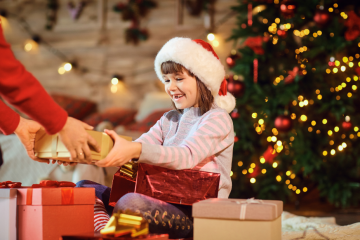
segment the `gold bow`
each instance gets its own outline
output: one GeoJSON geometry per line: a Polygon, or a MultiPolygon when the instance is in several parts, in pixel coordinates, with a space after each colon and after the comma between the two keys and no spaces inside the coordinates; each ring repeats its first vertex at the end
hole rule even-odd
{"type": "Polygon", "coordinates": [[[131,180],[135,180],[136,178],[137,173],[138,169],[138,164],[139,163],[130,161],[130,162],[127,163],[123,165],[120,169],[120,173],[121,173],[127,177],[131,178],[131,180]]]}
{"type": "Polygon", "coordinates": [[[108,235],[113,235],[116,237],[124,235],[131,234],[131,237],[136,237],[141,235],[145,235],[149,233],[149,228],[148,223],[142,216],[142,215],[129,210],[119,211],[118,213],[114,213],[104,228],[100,232],[101,234],[108,235]]]}

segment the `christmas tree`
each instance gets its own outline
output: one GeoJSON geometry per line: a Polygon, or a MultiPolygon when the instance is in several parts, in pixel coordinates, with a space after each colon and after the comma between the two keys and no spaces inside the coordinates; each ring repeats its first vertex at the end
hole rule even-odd
{"type": "Polygon", "coordinates": [[[358,91],[360,68],[360,1],[356,0],[246,0],[233,7],[237,14],[237,26],[230,37],[236,47],[226,60],[233,73],[228,78],[228,89],[237,97],[237,107],[231,114],[236,135],[235,140],[232,172],[233,188],[230,197],[254,197],[262,199],[280,199],[290,201],[298,200],[310,193],[318,192],[322,198],[337,206],[355,205],[360,200],[360,114],[360,95],[358,91]]]}

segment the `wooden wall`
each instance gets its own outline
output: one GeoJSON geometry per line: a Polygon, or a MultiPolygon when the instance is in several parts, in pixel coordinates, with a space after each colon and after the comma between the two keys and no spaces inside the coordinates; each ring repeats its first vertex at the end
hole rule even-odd
{"type": "MultiPolygon", "coordinates": [[[[6,38],[11,45],[16,56],[36,77],[49,92],[55,92],[89,99],[97,102],[100,111],[110,107],[118,107],[137,108],[146,93],[152,91],[162,91],[158,80],[153,69],[153,61],[158,51],[165,42],[175,36],[206,39],[206,33],[203,14],[199,17],[192,17],[184,9],[184,23],[180,27],[176,23],[176,0],[156,0],[158,7],[150,11],[148,16],[142,20],[141,25],[148,28],[150,34],[150,38],[136,46],[124,43],[124,29],[130,24],[121,20],[119,13],[114,12],[112,8],[120,0],[88,0],[82,14],[78,20],[73,21],[67,9],[68,0],[59,0],[60,6],[58,13],[57,23],[51,31],[44,30],[46,19],[45,15],[46,5],[46,0],[0,0],[0,9],[5,9],[18,15],[26,20],[33,31],[37,33],[54,47],[62,52],[70,59],[76,60],[80,66],[88,68],[90,72],[84,73],[72,71],[63,75],[58,74],[58,68],[63,62],[44,46],[40,44],[38,49],[28,52],[24,51],[24,41],[30,37],[16,18],[9,16],[3,24],[6,38]],[[125,89],[114,94],[110,90],[110,84],[111,78],[114,73],[125,75],[125,89]],[[102,12],[101,12],[98,4],[103,1],[107,2],[107,10],[106,27],[104,31],[100,30],[102,12]]],[[[236,17],[234,16],[221,25],[216,31],[216,36],[220,44],[215,50],[225,66],[225,60],[233,46],[233,42],[225,42],[235,25],[236,17]]],[[[215,22],[217,22],[230,12],[230,6],[236,5],[236,0],[218,0],[215,5],[215,22]]],[[[80,1],[73,1],[75,4],[80,1]]]]}

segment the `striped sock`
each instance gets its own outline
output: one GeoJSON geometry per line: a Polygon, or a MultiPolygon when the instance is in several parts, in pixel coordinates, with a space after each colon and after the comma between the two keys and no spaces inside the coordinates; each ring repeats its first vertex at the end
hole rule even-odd
{"type": "Polygon", "coordinates": [[[98,198],[96,196],[96,202],[94,206],[94,228],[97,232],[104,228],[107,223],[109,220],[109,215],[108,215],[103,202],[98,198]]]}

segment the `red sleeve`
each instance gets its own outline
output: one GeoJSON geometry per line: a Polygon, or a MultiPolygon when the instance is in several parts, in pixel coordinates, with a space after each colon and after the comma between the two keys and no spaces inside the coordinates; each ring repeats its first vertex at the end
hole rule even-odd
{"type": "MultiPolygon", "coordinates": [[[[9,45],[4,38],[0,21],[0,95],[8,102],[16,107],[16,108],[25,113],[34,120],[40,123],[46,130],[50,134],[54,134],[60,131],[66,123],[67,117],[66,111],[56,104],[37,80],[24,67],[14,56],[9,45]]],[[[0,105],[0,129],[3,130],[4,128],[7,135],[10,131],[14,131],[17,126],[14,129],[14,123],[8,125],[14,118],[13,111],[10,111],[2,105],[0,105]]]]}
{"type": "Polygon", "coordinates": [[[14,132],[19,123],[20,119],[19,115],[16,113],[11,109],[4,103],[1,100],[0,103],[0,131],[1,131],[6,135],[10,134],[14,132]]]}

